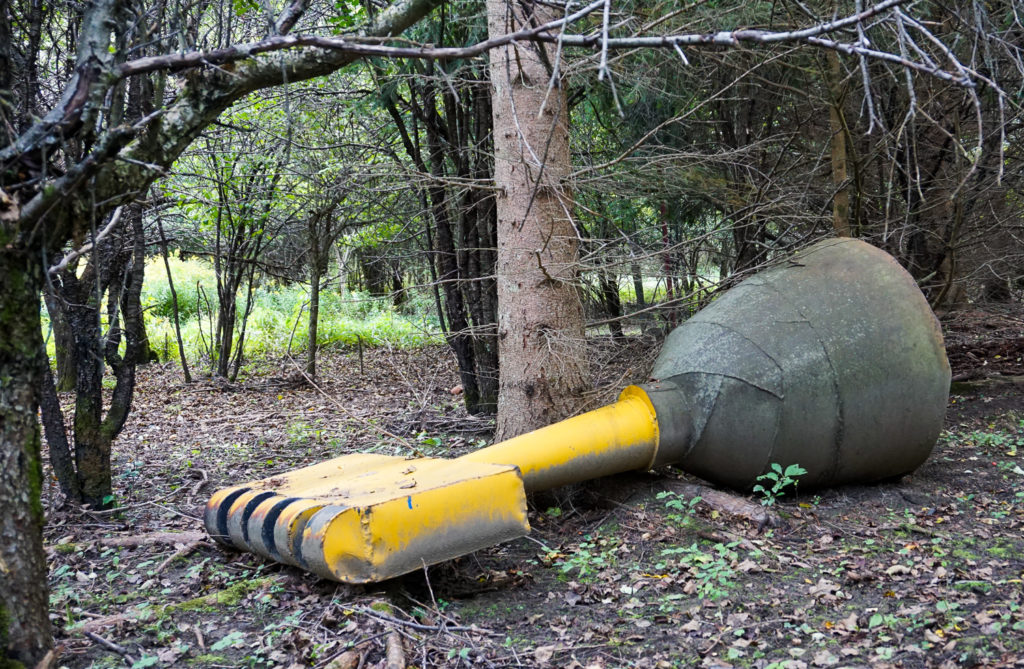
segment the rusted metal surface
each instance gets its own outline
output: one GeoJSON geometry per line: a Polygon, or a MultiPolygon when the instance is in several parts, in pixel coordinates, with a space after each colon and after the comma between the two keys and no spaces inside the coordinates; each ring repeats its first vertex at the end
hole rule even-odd
{"type": "Polygon", "coordinates": [[[743,281],[668,337],[649,384],[625,388],[617,403],[450,461],[362,454],[344,456],[286,474],[215,493],[206,507],[206,530],[218,541],[337,580],[356,583],[379,581],[528,533],[525,493],[630,470],[674,464],[713,482],[748,489],[771,463],[799,464],[809,472],[800,478],[801,487],[873,481],[910,472],[927,458],[942,426],[950,377],[938,324],[910,276],[889,255],[862,242],[847,239],[822,242],[802,251],[784,264],[743,281]]]}

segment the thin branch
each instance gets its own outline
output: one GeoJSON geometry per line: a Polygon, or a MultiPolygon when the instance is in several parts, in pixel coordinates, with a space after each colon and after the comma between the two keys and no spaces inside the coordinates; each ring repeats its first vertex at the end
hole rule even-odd
{"type": "Polygon", "coordinates": [[[67,254],[58,264],[49,268],[49,274],[52,276],[56,275],[65,269],[73,261],[92,250],[98,244],[119,224],[124,206],[120,206],[115,209],[110,220],[107,224],[96,236],[94,240],[85,244],[80,248],[67,254]]]}
{"type": "Polygon", "coordinates": [[[127,62],[116,68],[115,75],[120,78],[157,71],[173,71],[204,66],[223,65],[266,53],[304,47],[312,47],[362,56],[435,59],[461,59],[480,55],[492,49],[517,41],[528,41],[552,30],[577,21],[602,6],[605,0],[596,0],[591,4],[572,14],[536,27],[525,29],[483,41],[469,47],[459,48],[454,47],[436,48],[427,46],[415,47],[397,47],[366,43],[366,37],[334,38],[310,35],[274,36],[257,42],[204,52],[198,51],[181,54],[168,54],[143,58],[127,62]]]}
{"type": "MultiPolygon", "coordinates": [[[[402,47],[368,43],[365,37],[336,38],[308,35],[274,36],[261,41],[205,52],[195,52],[147,57],[122,64],[114,71],[119,78],[161,70],[171,71],[204,66],[220,66],[264,53],[310,47],[367,57],[415,58],[442,60],[471,58],[513,42],[531,40],[556,43],[566,46],[600,48],[603,56],[599,76],[607,72],[606,55],[608,49],[669,48],[678,50],[683,46],[737,46],[743,44],[804,43],[861,58],[862,74],[867,77],[865,58],[883,60],[971,88],[978,77],[953,58],[954,73],[941,69],[931,62],[918,62],[900,55],[872,48],[864,32],[864,21],[903,4],[907,0],[886,0],[845,17],[806,28],[786,31],[772,31],[748,29],[710,33],[612,38],[603,30],[591,35],[569,34],[556,30],[575,23],[600,8],[609,9],[606,0],[596,0],[576,12],[541,25],[492,38],[467,47],[449,47],[437,48],[429,46],[402,47]],[[821,37],[856,25],[858,36],[855,44],[821,37]]],[[[912,22],[932,41],[937,41],[918,22],[912,22]]],[[[876,120],[870,96],[868,102],[872,120],[876,120]]],[[[945,53],[952,56],[947,47],[945,53]]]]}

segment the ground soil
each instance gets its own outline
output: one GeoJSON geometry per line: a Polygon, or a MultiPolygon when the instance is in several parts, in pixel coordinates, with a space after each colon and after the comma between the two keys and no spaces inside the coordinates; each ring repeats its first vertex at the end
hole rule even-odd
{"type": "MultiPolygon", "coordinates": [[[[255,363],[239,384],[185,383],[172,363],[142,368],[134,411],[114,450],[118,510],[89,513],[65,503],[52,480],[44,492],[53,618],[62,666],[357,667],[402,666],[432,667],[933,666],[1024,666],[1024,384],[1024,321],[1017,312],[970,311],[947,315],[944,322],[955,383],[944,432],[926,465],[899,481],[781,496],[775,504],[782,526],[765,527],[689,499],[697,480],[673,470],[615,476],[545,502],[531,512],[532,535],[375,586],[344,586],[213,543],[202,531],[203,506],[213,491],[347,453],[369,451],[400,455],[461,453],[486,443],[492,423],[462,411],[452,359],[445,349],[326,351],[317,387],[307,384],[291,360],[255,363]]],[[[625,382],[643,377],[653,354],[650,341],[593,342],[600,387],[590,402],[602,404],[625,382]]]]}

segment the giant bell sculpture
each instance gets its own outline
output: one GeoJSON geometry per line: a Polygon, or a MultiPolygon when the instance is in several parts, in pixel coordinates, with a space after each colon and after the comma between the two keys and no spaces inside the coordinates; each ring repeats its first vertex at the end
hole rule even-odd
{"type": "Polygon", "coordinates": [[[347,455],[274,477],[215,492],[205,510],[206,529],[216,540],[349,584],[380,581],[529,533],[525,493],[621,472],[674,465],[710,481],[747,490],[772,463],[801,465],[808,473],[799,480],[802,488],[877,481],[909,473],[926,460],[943,425],[950,375],[939,325],[913,279],[887,253],[855,239],[821,241],[733,288],[668,335],[649,382],[625,388],[616,403],[452,460],[363,454],[347,455]]]}

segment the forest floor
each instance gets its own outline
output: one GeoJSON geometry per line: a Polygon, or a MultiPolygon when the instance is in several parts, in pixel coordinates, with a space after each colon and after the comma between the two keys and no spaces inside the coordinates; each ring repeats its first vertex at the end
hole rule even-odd
{"type": "MultiPolygon", "coordinates": [[[[53,618],[62,666],[363,667],[386,667],[388,657],[418,667],[635,667],[1024,666],[1024,320],[1019,313],[952,313],[944,321],[955,382],[944,432],[926,465],[898,482],[822,490],[778,499],[781,527],[765,528],[686,498],[697,480],[673,470],[615,476],[590,485],[557,508],[531,510],[532,535],[377,585],[343,586],[213,543],[202,530],[202,509],[212,491],[351,452],[458,454],[486,443],[492,424],[466,415],[453,389],[459,381],[445,349],[334,351],[324,355],[318,389],[307,385],[290,360],[258,364],[238,384],[184,383],[173,363],[142,368],[134,409],[114,452],[118,510],[88,513],[63,503],[53,480],[44,491],[53,618]]],[[[610,399],[623,382],[642,377],[653,352],[639,339],[617,344],[594,342],[594,361],[604,391],[594,393],[594,407],[610,399]]]]}

